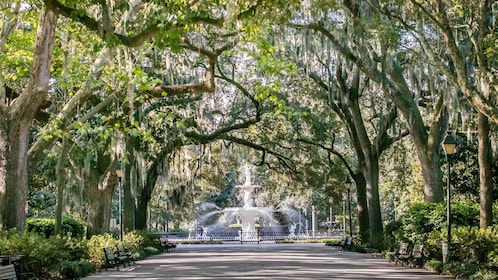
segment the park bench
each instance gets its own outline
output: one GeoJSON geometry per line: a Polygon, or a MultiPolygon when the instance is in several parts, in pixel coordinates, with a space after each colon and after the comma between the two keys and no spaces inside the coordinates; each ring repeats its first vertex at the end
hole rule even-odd
{"type": "Polygon", "coordinates": [[[176,244],[170,242],[166,239],[162,238],[160,240],[160,246],[162,247],[163,251],[169,252],[171,250],[176,250],[176,244]]]}
{"type": "Polygon", "coordinates": [[[342,241],[338,244],[338,249],[343,251],[350,250],[351,250],[352,246],[352,237],[349,236],[344,239],[340,240],[342,241]]]}
{"type": "Polygon", "coordinates": [[[120,244],[116,247],[117,251],[116,249],[117,256],[124,259],[124,261],[130,265],[133,264],[135,264],[135,259],[133,255],[125,250],[124,246],[121,244],[120,244]]]}
{"type": "Polygon", "coordinates": [[[412,267],[417,267],[417,266],[421,268],[423,267],[424,259],[423,245],[421,244],[415,244],[413,247],[410,258],[409,259],[411,268],[412,267]]]}
{"type": "Polygon", "coordinates": [[[126,267],[125,261],[126,259],[125,257],[121,257],[115,254],[114,250],[110,247],[106,247],[102,250],[104,250],[104,265],[106,272],[108,268],[111,268],[116,267],[118,271],[119,269],[119,265],[123,264],[123,267],[126,267]]]}
{"type": "Polygon", "coordinates": [[[12,264],[8,264],[10,265],[0,266],[0,279],[4,280],[8,280],[17,279],[16,271],[14,265],[12,264]]]}
{"type": "Polygon", "coordinates": [[[411,255],[408,248],[410,244],[406,243],[401,243],[397,253],[395,256],[395,264],[399,264],[397,263],[400,262],[402,266],[406,263],[407,264],[409,263],[409,259],[411,255]]]}
{"type": "Polygon", "coordinates": [[[408,249],[409,244],[404,242],[403,242],[399,244],[399,248],[395,251],[388,252],[387,255],[389,259],[389,262],[393,261],[397,264],[400,261],[403,266],[404,262],[408,263],[408,259],[410,256],[408,249]]]}

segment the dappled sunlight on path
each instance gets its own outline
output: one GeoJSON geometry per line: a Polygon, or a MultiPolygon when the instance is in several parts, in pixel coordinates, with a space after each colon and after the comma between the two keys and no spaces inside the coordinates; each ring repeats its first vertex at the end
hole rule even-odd
{"type": "Polygon", "coordinates": [[[437,275],[421,269],[414,269],[394,265],[381,258],[375,258],[367,254],[340,251],[322,244],[243,244],[241,245],[178,245],[176,252],[166,253],[140,261],[135,265],[119,271],[111,270],[93,275],[84,279],[88,280],[95,279],[239,279],[396,279],[402,280],[429,279],[437,280],[450,278],[437,275]]]}

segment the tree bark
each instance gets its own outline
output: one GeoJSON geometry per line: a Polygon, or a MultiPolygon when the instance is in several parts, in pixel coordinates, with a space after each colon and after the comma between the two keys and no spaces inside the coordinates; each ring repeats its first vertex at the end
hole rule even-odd
{"type": "Polygon", "coordinates": [[[90,175],[86,177],[84,191],[88,207],[87,230],[87,238],[90,238],[91,236],[101,234],[109,231],[109,223],[111,215],[111,210],[112,198],[115,191],[115,186],[117,186],[117,179],[113,176],[111,177],[115,179],[106,183],[104,187],[101,187],[104,183],[100,181],[101,173],[92,168],[90,175]]]}
{"type": "Polygon", "coordinates": [[[492,154],[490,139],[490,127],[488,117],[482,113],[478,113],[478,140],[479,144],[478,147],[479,151],[478,156],[480,171],[480,228],[485,228],[492,225],[493,212],[492,209],[493,198],[492,191],[492,154]]]}
{"type": "Polygon", "coordinates": [[[359,235],[361,240],[366,242],[369,241],[370,232],[369,219],[369,213],[367,201],[367,192],[366,181],[364,177],[363,173],[359,173],[352,176],[354,180],[356,185],[357,199],[357,211],[358,215],[359,235]]]}
{"type": "Polygon", "coordinates": [[[2,103],[0,107],[0,115],[2,119],[0,126],[0,225],[2,229],[16,228],[20,232],[24,231],[25,226],[28,183],[27,152],[30,126],[40,108],[46,99],[49,87],[50,68],[58,14],[44,8],[40,15],[30,78],[27,89],[7,107],[2,103]]]}
{"type": "Polygon", "coordinates": [[[135,221],[135,228],[138,230],[147,230],[147,224],[148,218],[147,220],[148,206],[153,190],[157,181],[158,175],[157,166],[160,159],[158,158],[150,168],[147,175],[147,179],[145,187],[141,190],[140,194],[137,199],[137,205],[135,221]]]}
{"type": "Polygon", "coordinates": [[[65,169],[67,156],[70,145],[69,144],[67,138],[63,138],[61,146],[59,155],[56,166],[56,183],[57,191],[56,200],[55,223],[55,235],[62,235],[62,223],[64,195],[64,190],[66,181],[66,177],[64,173],[65,169]]]}
{"type": "Polygon", "coordinates": [[[135,166],[136,162],[134,156],[133,146],[129,143],[126,144],[128,158],[128,162],[134,163],[124,167],[124,180],[122,181],[123,191],[123,225],[126,232],[134,230],[136,225],[135,223],[136,209],[135,195],[133,193],[133,186],[138,190],[139,180],[139,173],[140,168],[135,166]]]}

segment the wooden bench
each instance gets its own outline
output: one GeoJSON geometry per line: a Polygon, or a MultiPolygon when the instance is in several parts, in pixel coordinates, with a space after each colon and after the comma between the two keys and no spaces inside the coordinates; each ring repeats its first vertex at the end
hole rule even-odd
{"type": "Polygon", "coordinates": [[[352,237],[349,236],[344,239],[338,244],[338,249],[343,251],[350,250],[351,250],[352,246],[352,237]]]}
{"type": "Polygon", "coordinates": [[[407,264],[409,263],[410,253],[408,249],[409,245],[408,243],[401,243],[397,253],[395,256],[395,264],[399,264],[397,263],[400,262],[402,266],[406,263],[407,264]]]}
{"type": "Polygon", "coordinates": [[[5,280],[16,280],[17,278],[15,267],[13,264],[9,264],[11,265],[0,266],[0,279],[5,280]]]}
{"type": "Polygon", "coordinates": [[[121,244],[119,244],[116,248],[117,257],[125,259],[123,260],[130,265],[133,264],[135,264],[135,259],[133,255],[125,250],[124,246],[121,244]]]}
{"type": "Polygon", "coordinates": [[[387,252],[387,255],[389,259],[389,262],[395,262],[397,265],[398,261],[404,260],[405,256],[407,259],[409,256],[408,248],[409,244],[407,243],[402,242],[401,244],[400,242],[398,249],[395,251],[387,252]]]}
{"type": "Polygon", "coordinates": [[[409,257],[410,266],[413,267],[418,267],[422,268],[424,263],[424,258],[423,245],[421,244],[415,244],[413,247],[410,258],[409,257]]]}
{"type": "Polygon", "coordinates": [[[117,256],[112,248],[108,247],[106,247],[102,250],[104,250],[104,265],[106,272],[109,267],[114,268],[112,267],[116,267],[118,271],[119,269],[119,265],[123,264],[123,267],[126,267],[125,260],[127,258],[123,257],[117,256]]]}
{"type": "Polygon", "coordinates": [[[170,242],[166,239],[160,239],[160,246],[162,247],[163,251],[169,252],[171,250],[176,250],[176,244],[170,242]]]}

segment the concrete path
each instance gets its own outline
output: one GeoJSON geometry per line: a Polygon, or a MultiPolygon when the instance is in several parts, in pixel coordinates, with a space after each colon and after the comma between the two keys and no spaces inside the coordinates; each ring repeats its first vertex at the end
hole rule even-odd
{"type": "Polygon", "coordinates": [[[375,258],[367,254],[340,251],[335,248],[319,244],[236,244],[232,245],[178,245],[175,252],[165,253],[147,258],[146,260],[138,261],[136,265],[117,271],[113,269],[95,274],[83,279],[147,279],[151,280],[162,279],[321,279],[387,279],[408,280],[423,279],[436,280],[451,279],[420,269],[415,269],[392,264],[381,258],[375,258]]]}

